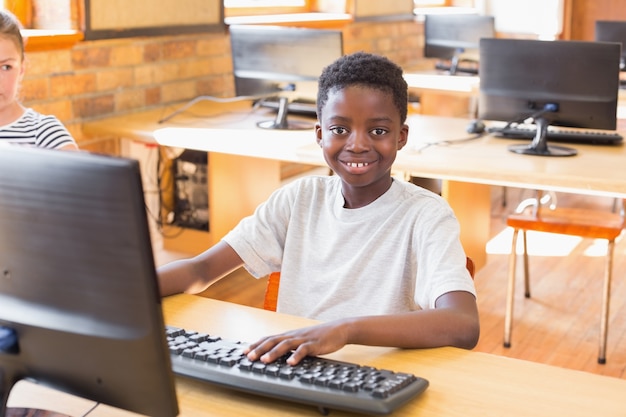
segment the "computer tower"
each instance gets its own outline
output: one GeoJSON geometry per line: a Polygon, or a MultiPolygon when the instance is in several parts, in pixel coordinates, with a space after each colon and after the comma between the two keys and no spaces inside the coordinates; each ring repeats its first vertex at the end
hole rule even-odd
{"type": "Polygon", "coordinates": [[[174,216],[172,224],[180,227],[189,228],[205,231],[209,231],[209,219],[208,215],[209,211],[207,173],[208,161],[207,152],[192,150],[185,150],[182,154],[173,161],[174,193],[174,216]]]}

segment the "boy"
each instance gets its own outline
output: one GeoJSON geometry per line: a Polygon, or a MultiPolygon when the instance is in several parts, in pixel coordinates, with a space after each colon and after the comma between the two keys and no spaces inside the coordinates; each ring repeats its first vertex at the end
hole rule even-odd
{"type": "Polygon", "coordinates": [[[459,241],[459,225],[447,203],[437,195],[407,182],[391,179],[391,168],[397,153],[407,142],[407,86],[400,67],[383,57],[365,53],[356,53],[339,59],[324,70],[319,81],[315,135],[327,163],[336,175],[305,177],[279,189],[249,217],[244,219],[216,245],[194,258],[173,262],[158,269],[162,296],[182,292],[198,293],[242,264],[253,276],[260,277],[275,271],[282,271],[277,311],[323,320],[322,324],[264,338],[248,346],[248,359],[270,362],[291,351],[288,363],[295,364],[307,355],[321,355],[335,351],[347,344],[357,344],[411,348],[428,348],[448,345],[471,349],[478,342],[479,324],[473,281],[465,266],[466,257],[459,241]]]}

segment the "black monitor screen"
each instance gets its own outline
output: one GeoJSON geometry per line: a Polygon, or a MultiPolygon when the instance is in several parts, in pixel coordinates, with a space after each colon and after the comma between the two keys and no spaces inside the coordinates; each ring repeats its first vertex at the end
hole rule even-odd
{"type": "Polygon", "coordinates": [[[595,26],[595,40],[603,42],[617,42],[622,46],[620,64],[620,71],[626,71],[626,21],[596,21],[595,26]]]}
{"type": "Polygon", "coordinates": [[[285,90],[285,85],[305,81],[317,81],[324,67],[341,57],[343,52],[342,31],[332,30],[273,26],[233,25],[229,27],[236,92],[240,96],[275,92],[285,90]]]}
{"type": "Polygon", "coordinates": [[[164,326],[138,161],[79,152],[57,151],[3,145],[0,154],[0,336],[0,416],[4,414],[7,399],[12,386],[21,379],[30,379],[56,389],[116,407],[151,416],[174,416],[178,414],[174,380],[165,338],[164,326]]]}
{"type": "Polygon", "coordinates": [[[537,126],[537,135],[528,153],[543,155],[552,155],[545,142],[545,133],[548,125],[595,129],[615,129],[617,105],[620,45],[615,43],[572,41],[550,41],[507,39],[482,39],[480,45],[481,74],[480,79],[479,114],[482,119],[517,123],[531,118],[537,126]]]}
{"type": "Polygon", "coordinates": [[[495,17],[475,14],[426,14],[424,22],[424,56],[428,58],[436,58],[440,60],[437,64],[438,69],[447,70],[451,73],[462,72],[477,72],[477,62],[473,62],[474,65],[468,65],[468,61],[477,61],[480,38],[495,38],[495,17]],[[463,53],[467,56],[466,62],[463,62],[463,53]]]}
{"type": "Polygon", "coordinates": [[[312,129],[312,123],[287,120],[289,102],[294,97],[307,99],[315,115],[315,99],[318,79],[324,68],[343,55],[343,41],[342,32],[338,30],[302,28],[277,26],[231,25],[229,29],[236,93],[239,96],[277,95],[278,99],[276,119],[259,122],[258,127],[273,129],[312,129]],[[296,91],[290,94],[285,91],[296,91]]]}

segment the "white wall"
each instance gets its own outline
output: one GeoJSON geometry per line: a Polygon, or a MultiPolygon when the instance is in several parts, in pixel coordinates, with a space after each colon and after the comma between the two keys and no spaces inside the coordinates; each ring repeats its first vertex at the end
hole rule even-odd
{"type": "Polygon", "coordinates": [[[564,10],[563,0],[476,0],[476,7],[483,14],[495,16],[496,31],[500,32],[538,35],[542,39],[554,39],[562,32],[563,26],[563,16],[564,10]]]}

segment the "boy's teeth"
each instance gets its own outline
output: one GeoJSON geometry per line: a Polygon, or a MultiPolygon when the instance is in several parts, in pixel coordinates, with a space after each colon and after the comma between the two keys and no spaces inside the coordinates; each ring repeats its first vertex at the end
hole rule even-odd
{"type": "Polygon", "coordinates": [[[347,164],[351,167],[361,167],[369,165],[367,164],[369,163],[364,163],[360,162],[362,163],[349,163],[347,164]]]}

